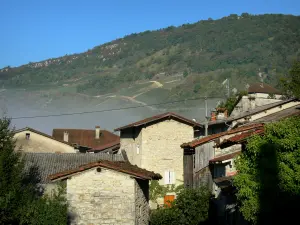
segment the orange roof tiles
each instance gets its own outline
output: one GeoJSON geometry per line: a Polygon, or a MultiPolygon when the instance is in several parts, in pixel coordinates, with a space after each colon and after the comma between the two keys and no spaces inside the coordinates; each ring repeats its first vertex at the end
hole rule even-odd
{"type": "Polygon", "coordinates": [[[169,118],[175,119],[179,121],[187,124],[193,126],[198,127],[202,127],[202,125],[192,120],[190,120],[177,114],[171,112],[167,112],[167,113],[160,114],[135,122],[122,127],[115,129],[115,131],[118,131],[133,127],[137,127],[143,125],[153,122],[157,122],[164,119],[169,118]]]}
{"type": "Polygon", "coordinates": [[[261,123],[258,124],[245,125],[234,129],[223,132],[207,136],[203,138],[194,140],[191,142],[187,143],[183,143],[181,146],[182,148],[186,147],[190,147],[192,148],[196,147],[200,145],[208,142],[223,136],[228,135],[245,131],[253,129],[256,129],[265,125],[261,123]]]}
{"type": "Polygon", "coordinates": [[[101,167],[121,172],[130,175],[134,176],[140,179],[151,180],[158,180],[162,178],[160,174],[149,171],[138,167],[127,162],[119,161],[114,161],[100,160],[100,161],[87,164],[81,166],[75,169],[65,171],[54,174],[49,176],[48,178],[53,181],[59,179],[63,179],[75,174],[81,172],[97,167],[101,167]]]}

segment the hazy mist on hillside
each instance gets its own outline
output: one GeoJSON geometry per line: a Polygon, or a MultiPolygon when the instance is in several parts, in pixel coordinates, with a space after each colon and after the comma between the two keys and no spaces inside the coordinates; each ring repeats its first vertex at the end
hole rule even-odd
{"type": "MultiPolygon", "coordinates": [[[[192,107],[186,108],[181,104],[177,103],[174,107],[172,104],[157,106],[160,108],[150,107],[143,107],[128,109],[99,112],[74,115],[47,117],[13,119],[19,117],[25,117],[44,116],[56,114],[106,110],[123,108],[140,106],[139,104],[124,100],[112,98],[103,100],[104,99],[75,95],[56,95],[48,96],[42,93],[33,92],[29,92],[22,90],[5,90],[0,93],[0,104],[1,114],[12,118],[12,124],[17,129],[23,128],[27,126],[52,135],[53,128],[65,128],[94,129],[95,125],[100,125],[102,129],[106,129],[112,131],[116,128],[145,118],[151,116],[168,111],[172,111],[180,114],[190,119],[196,118],[199,122],[204,120],[205,112],[205,108],[204,100],[196,100],[189,103],[192,107]],[[167,111],[164,107],[168,107],[167,111]]],[[[219,99],[208,99],[208,109],[214,108],[219,99]]],[[[157,103],[160,102],[158,98],[157,103]]]]}

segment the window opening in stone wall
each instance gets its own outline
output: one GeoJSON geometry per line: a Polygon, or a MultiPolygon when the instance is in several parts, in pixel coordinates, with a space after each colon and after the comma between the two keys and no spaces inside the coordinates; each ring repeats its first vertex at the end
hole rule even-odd
{"type": "Polygon", "coordinates": [[[166,172],[165,170],[165,178],[164,176],[165,180],[165,184],[175,184],[175,172],[171,170],[167,170],[166,172]]]}
{"type": "Polygon", "coordinates": [[[140,150],[139,145],[137,145],[136,150],[137,150],[137,154],[140,154],[140,150]]]}
{"type": "Polygon", "coordinates": [[[30,136],[30,133],[26,133],[26,135],[25,135],[27,140],[29,140],[30,136]]]}

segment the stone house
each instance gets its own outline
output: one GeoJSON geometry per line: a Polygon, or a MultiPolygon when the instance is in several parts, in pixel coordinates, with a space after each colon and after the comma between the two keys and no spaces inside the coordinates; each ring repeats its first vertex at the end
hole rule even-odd
{"type": "Polygon", "coordinates": [[[262,106],[263,110],[257,108],[254,110],[252,115],[250,111],[247,115],[251,115],[256,119],[245,124],[244,123],[236,128],[220,133],[208,136],[182,145],[185,155],[185,159],[184,163],[185,167],[185,186],[196,187],[205,184],[210,188],[215,198],[214,202],[217,210],[217,217],[220,217],[220,221],[225,221],[224,218],[226,218],[226,224],[236,224],[239,220],[238,224],[244,224],[244,221],[236,207],[235,189],[232,185],[232,179],[237,172],[235,166],[235,159],[240,153],[246,149],[246,144],[247,138],[255,134],[262,135],[264,134],[264,124],[269,123],[293,116],[300,115],[300,107],[299,102],[292,100],[274,104],[269,104],[273,107],[262,106]],[[267,113],[268,114],[267,116],[256,116],[261,114],[263,115],[267,113]],[[272,113],[268,113],[269,109],[272,113]]]}
{"type": "Polygon", "coordinates": [[[106,130],[101,130],[100,126],[96,126],[94,130],[78,129],[53,129],[52,135],[55,139],[66,142],[74,146],[77,151],[81,153],[87,153],[85,152],[96,153],[103,152],[110,153],[114,153],[118,152],[120,145],[120,140],[119,136],[112,133],[106,130]]]}
{"type": "Polygon", "coordinates": [[[263,126],[263,124],[249,124],[234,129],[219,133],[207,136],[203,138],[193,140],[192,142],[182,144],[181,146],[184,151],[184,183],[185,187],[198,187],[202,185],[207,185],[210,190],[213,190],[213,176],[211,172],[210,164],[209,161],[217,156],[224,154],[227,154],[227,152],[219,152],[215,149],[215,145],[219,143],[223,140],[235,135],[238,134],[250,131],[259,127],[263,126]]]}
{"type": "MultiPolygon", "coordinates": [[[[163,179],[159,181],[161,185],[173,185],[177,186],[183,183],[184,179],[183,174],[183,153],[179,145],[184,142],[188,142],[194,139],[202,126],[194,121],[188,119],[174,113],[164,113],[115,129],[115,131],[120,131],[120,150],[126,152],[129,162],[147,170],[155,171],[163,175],[163,179]]],[[[163,204],[162,199],[159,199],[158,204],[163,204]]],[[[169,193],[175,198],[175,194],[169,193]]]]}
{"type": "Polygon", "coordinates": [[[242,97],[235,107],[231,114],[231,116],[236,116],[244,112],[255,109],[256,108],[265,105],[282,101],[283,96],[282,95],[280,91],[269,85],[264,83],[254,83],[249,86],[248,91],[248,95],[242,97]]]}
{"type": "Polygon", "coordinates": [[[120,161],[124,161],[122,155],[113,155],[104,153],[92,154],[82,154],[64,153],[60,154],[56,153],[25,152],[21,155],[25,163],[25,172],[35,178],[36,181],[41,187],[44,191],[45,194],[52,194],[52,191],[56,189],[57,184],[48,180],[48,176],[65,170],[69,170],[77,168],[81,165],[94,162],[101,160],[120,161]]]}
{"type": "Polygon", "coordinates": [[[51,175],[49,179],[53,181],[66,180],[67,184],[67,200],[69,204],[69,211],[71,214],[71,224],[98,224],[133,225],[137,224],[142,225],[149,225],[149,180],[155,179],[156,180],[161,179],[161,175],[140,168],[127,162],[117,162],[101,160],[100,161],[83,165],[75,169],[62,172],[51,175]]]}
{"type": "Polygon", "coordinates": [[[73,146],[67,142],[53,138],[53,137],[44,133],[28,127],[14,131],[14,138],[16,142],[16,146],[15,149],[19,151],[26,152],[34,152],[53,153],[57,152],[64,153],[76,153],[76,152],[73,146]]]}

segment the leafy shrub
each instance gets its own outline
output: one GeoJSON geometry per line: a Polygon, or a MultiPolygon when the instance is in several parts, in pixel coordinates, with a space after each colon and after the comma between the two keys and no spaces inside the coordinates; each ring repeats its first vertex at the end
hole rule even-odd
{"type": "Polygon", "coordinates": [[[173,224],[180,225],[197,225],[207,221],[208,217],[209,206],[210,194],[209,190],[205,187],[201,187],[197,189],[185,189],[179,192],[178,196],[172,203],[170,208],[162,208],[155,210],[151,213],[150,220],[151,225],[173,224]]]}

